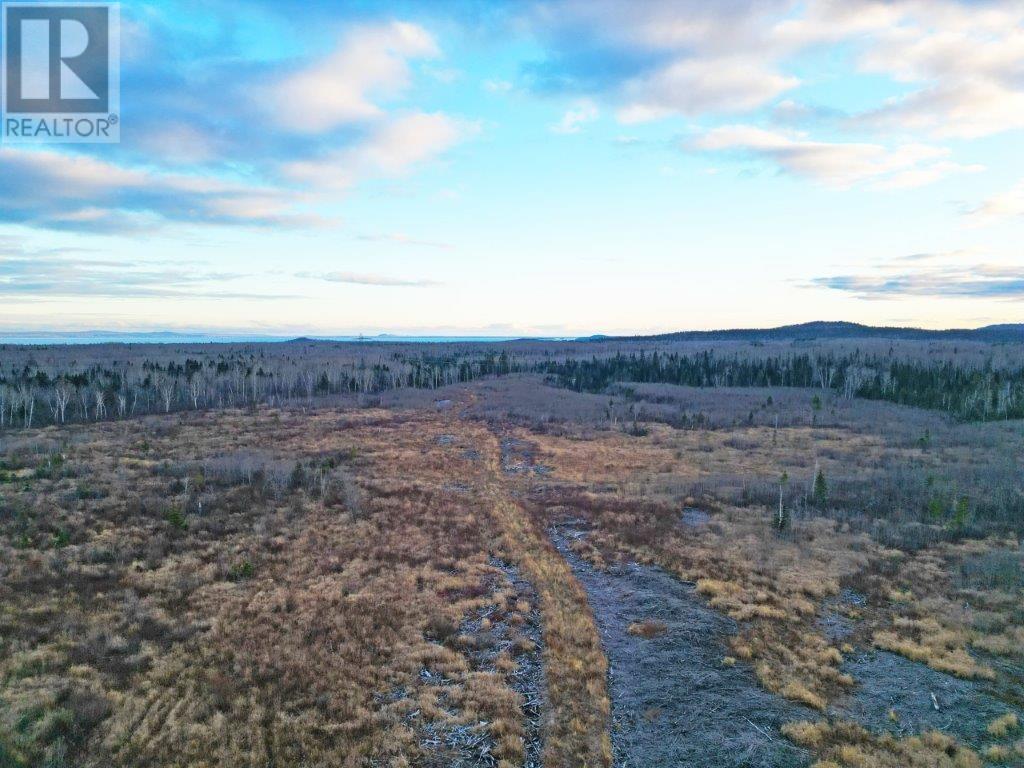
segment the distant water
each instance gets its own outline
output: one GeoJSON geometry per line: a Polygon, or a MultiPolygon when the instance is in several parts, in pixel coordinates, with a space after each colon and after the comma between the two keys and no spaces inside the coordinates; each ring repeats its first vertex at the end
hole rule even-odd
{"type": "Polygon", "coordinates": [[[188,344],[211,343],[246,343],[300,341],[322,341],[376,343],[438,343],[501,342],[525,338],[508,336],[402,336],[385,334],[370,336],[305,336],[298,339],[292,336],[234,335],[172,333],[126,333],[104,332],[56,333],[0,333],[0,344],[23,345],[72,345],[120,343],[127,344],[188,344]]]}

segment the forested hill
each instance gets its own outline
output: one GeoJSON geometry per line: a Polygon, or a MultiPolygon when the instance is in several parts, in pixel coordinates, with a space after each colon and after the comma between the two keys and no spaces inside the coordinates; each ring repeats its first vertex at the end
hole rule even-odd
{"type": "Polygon", "coordinates": [[[917,328],[869,326],[850,322],[815,321],[806,323],[763,329],[735,329],[708,331],[683,331],[656,335],[615,337],[595,336],[590,340],[617,341],[740,341],[746,342],[769,341],[804,341],[838,339],[880,339],[926,341],[953,341],[958,340],[983,342],[1024,343],[1024,323],[992,325],[975,329],[959,329],[933,330],[917,328]]]}

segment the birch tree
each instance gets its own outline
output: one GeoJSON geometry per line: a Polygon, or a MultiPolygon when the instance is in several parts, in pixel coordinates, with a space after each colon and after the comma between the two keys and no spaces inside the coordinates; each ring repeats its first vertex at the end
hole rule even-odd
{"type": "Polygon", "coordinates": [[[35,393],[31,384],[24,384],[19,387],[18,393],[23,413],[23,424],[26,428],[30,428],[33,420],[35,403],[35,393]]]}
{"type": "Polygon", "coordinates": [[[65,380],[60,380],[54,385],[53,392],[53,398],[56,411],[55,416],[55,420],[62,424],[65,422],[65,418],[66,410],[72,395],[72,388],[65,380]]]}

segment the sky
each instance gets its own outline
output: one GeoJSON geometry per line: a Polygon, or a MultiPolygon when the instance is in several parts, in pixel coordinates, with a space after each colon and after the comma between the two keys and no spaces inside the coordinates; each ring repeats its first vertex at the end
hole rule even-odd
{"type": "Polygon", "coordinates": [[[557,0],[304,3],[240,0],[121,2],[121,143],[0,147],[0,330],[169,330],[298,334],[565,335],[770,326],[820,319],[931,328],[1024,322],[1024,5],[1016,0],[716,0],[557,0]]]}

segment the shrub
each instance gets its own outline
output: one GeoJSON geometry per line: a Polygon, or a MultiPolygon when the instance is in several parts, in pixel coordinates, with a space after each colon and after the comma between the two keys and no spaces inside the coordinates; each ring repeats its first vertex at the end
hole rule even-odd
{"type": "Polygon", "coordinates": [[[167,523],[173,528],[180,531],[184,531],[188,529],[188,523],[183,513],[176,507],[172,507],[165,513],[164,518],[167,523]]]}
{"type": "Polygon", "coordinates": [[[255,566],[248,560],[244,560],[234,564],[228,569],[228,580],[236,582],[241,581],[252,577],[255,572],[255,566]]]}
{"type": "Polygon", "coordinates": [[[428,619],[424,632],[425,637],[434,641],[443,643],[448,641],[457,634],[458,629],[454,622],[444,615],[439,614],[435,614],[428,619]]]}
{"type": "Polygon", "coordinates": [[[97,500],[105,497],[105,492],[83,484],[76,487],[75,496],[78,500],[97,500]]]}
{"type": "Polygon", "coordinates": [[[296,462],[289,479],[289,488],[294,491],[304,488],[307,482],[307,476],[304,468],[301,462],[296,462]]]}

